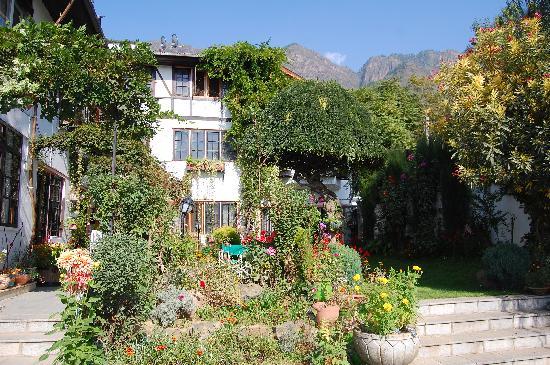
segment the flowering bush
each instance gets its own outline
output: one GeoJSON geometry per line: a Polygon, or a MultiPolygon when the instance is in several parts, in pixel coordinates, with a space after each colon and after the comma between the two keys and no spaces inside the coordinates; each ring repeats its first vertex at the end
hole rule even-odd
{"type": "Polygon", "coordinates": [[[408,326],[414,324],[417,314],[417,307],[416,286],[418,281],[422,274],[421,267],[414,266],[410,269],[397,271],[392,268],[386,275],[374,275],[371,280],[363,281],[360,277],[356,282],[355,290],[366,297],[364,301],[358,306],[358,317],[366,332],[382,335],[386,335],[402,331],[406,331],[408,326]]]}
{"type": "Polygon", "coordinates": [[[94,262],[88,250],[79,248],[77,249],[63,251],[57,259],[57,264],[62,273],[60,276],[61,281],[66,291],[72,295],[81,295],[88,290],[89,283],[92,279],[92,273],[93,269],[99,267],[99,262],[94,262]]]}

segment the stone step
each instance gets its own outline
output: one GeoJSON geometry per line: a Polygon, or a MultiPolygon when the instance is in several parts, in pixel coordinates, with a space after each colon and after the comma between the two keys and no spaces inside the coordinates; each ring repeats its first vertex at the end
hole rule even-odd
{"type": "Polygon", "coordinates": [[[443,315],[433,316],[426,316],[420,319],[417,325],[417,332],[420,336],[431,335],[444,335],[468,333],[479,331],[498,330],[503,329],[540,328],[550,326],[550,312],[543,310],[534,310],[529,312],[517,311],[508,312],[494,311],[476,313],[443,315]]]}
{"type": "Polygon", "coordinates": [[[467,354],[444,357],[424,358],[418,358],[409,365],[493,365],[497,364],[516,365],[550,365],[550,348],[534,348],[532,349],[520,349],[507,351],[503,351],[475,354],[467,354]]]}
{"type": "Polygon", "coordinates": [[[54,326],[58,321],[54,319],[31,319],[27,320],[15,319],[0,319],[0,333],[7,332],[41,332],[45,333],[53,330],[54,326]]]}
{"type": "Polygon", "coordinates": [[[0,365],[53,365],[54,356],[51,356],[47,359],[43,361],[39,361],[39,357],[29,356],[0,356],[0,365]]]}
{"type": "Polygon", "coordinates": [[[472,354],[530,348],[540,348],[550,344],[550,327],[542,328],[520,329],[508,329],[483,331],[449,335],[443,335],[421,336],[420,341],[421,347],[419,351],[419,357],[423,358],[472,354]]]}
{"type": "Polygon", "coordinates": [[[427,316],[461,314],[466,314],[493,311],[529,311],[543,309],[550,303],[550,296],[516,295],[511,295],[507,296],[496,296],[474,297],[454,298],[444,299],[424,300],[420,302],[419,309],[421,316],[427,316]]]}
{"type": "Polygon", "coordinates": [[[0,332],[0,354],[3,356],[33,356],[38,357],[45,353],[50,348],[53,343],[61,338],[62,334],[58,333],[50,335],[45,334],[41,332],[0,332]]]}

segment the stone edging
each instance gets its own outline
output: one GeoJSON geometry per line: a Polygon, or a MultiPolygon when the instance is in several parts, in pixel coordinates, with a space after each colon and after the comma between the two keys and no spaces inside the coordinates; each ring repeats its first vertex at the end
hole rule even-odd
{"type": "Polygon", "coordinates": [[[17,286],[10,288],[2,290],[0,290],[0,301],[29,292],[35,290],[36,286],[36,282],[32,282],[21,286],[17,286]]]}

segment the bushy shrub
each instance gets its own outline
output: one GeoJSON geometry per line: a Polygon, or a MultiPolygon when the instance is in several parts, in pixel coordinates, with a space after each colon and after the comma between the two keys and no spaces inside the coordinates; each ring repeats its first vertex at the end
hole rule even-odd
{"type": "Polygon", "coordinates": [[[188,291],[171,286],[170,286],[157,294],[157,298],[160,302],[151,312],[151,317],[164,327],[167,327],[173,324],[180,315],[185,315],[189,317],[196,311],[196,300],[188,291]]]}
{"type": "Polygon", "coordinates": [[[309,231],[303,228],[298,228],[294,239],[297,250],[297,257],[300,279],[306,283],[310,283],[313,279],[313,274],[315,262],[313,251],[312,239],[309,231]]]}
{"type": "Polygon", "coordinates": [[[350,282],[351,284],[353,276],[357,274],[361,274],[362,270],[361,265],[361,258],[358,252],[351,248],[342,244],[334,243],[329,245],[330,252],[337,258],[337,262],[341,267],[341,269],[345,274],[349,284],[350,282]]]}
{"type": "Polygon", "coordinates": [[[197,243],[196,239],[188,235],[182,236],[175,234],[171,234],[163,241],[161,247],[163,260],[165,265],[179,265],[195,258],[197,247],[197,243]]]}
{"type": "Polygon", "coordinates": [[[150,296],[153,279],[153,261],[146,240],[130,235],[118,234],[111,236],[107,236],[100,241],[92,253],[94,260],[99,262],[99,267],[95,273],[96,291],[101,300],[101,308],[103,315],[109,318],[117,315],[128,316],[137,315],[148,309],[151,303],[152,296],[150,296]]]}
{"type": "Polygon", "coordinates": [[[514,244],[499,244],[488,248],[483,255],[482,260],[488,278],[493,279],[502,289],[521,289],[525,281],[525,277],[529,269],[530,262],[529,258],[529,254],[527,250],[514,244]]]}
{"type": "Polygon", "coordinates": [[[241,243],[241,239],[239,233],[235,227],[227,226],[223,226],[213,230],[212,237],[217,245],[228,244],[234,245],[241,243]]]}

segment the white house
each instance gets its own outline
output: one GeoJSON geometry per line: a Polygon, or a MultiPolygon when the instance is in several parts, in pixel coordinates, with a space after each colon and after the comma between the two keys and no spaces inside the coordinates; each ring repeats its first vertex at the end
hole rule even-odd
{"type": "MultiPolygon", "coordinates": [[[[234,153],[223,138],[231,126],[231,115],[221,101],[224,91],[224,85],[217,79],[212,79],[203,71],[196,69],[200,59],[200,50],[179,43],[175,35],[170,39],[150,42],[151,48],[157,57],[159,66],[152,74],[152,92],[159,102],[163,111],[172,111],[185,120],[169,119],[159,120],[159,127],[156,134],[150,142],[152,152],[175,177],[182,178],[190,170],[188,162],[192,160],[213,160],[219,162],[220,171],[214,174],[202,174],[192,180],[191,198],[195,201],[194,213],[184,221],[184,229],[203,238],[219,226],[238,224],[238,202],[240,198],[240,173],[234,161],[234,153]]],[[[347,181],[329,177],[328,185],[341,199],[345,211],[351,213],[351,208],[354,204],[349,198],[350,189],[347,181]]],[[[290,77],[300,77],[287,68],[282,69],[290,77]]]]}
{"type": "MultiPolygon", "coordinates": [[[[67,155],[59,153],[46,153],[40,160],[30,165],[29,156],[29,140],[32,135],[51,135],[59,129],[59,121],[42,119],[38,106],[36,127],[34,131],[32,120],[34,109],[24,110],[15,109],[0,115],[0,250],[11,247],[9,258],[11,262],[18,256],[18,252],[25,249],[31,243],[43,242],[51,238],[63,236],[65,229],[63,223],[68,214],[68,199],[70,188],[68,173],[67,155]],[[32,173],[33,189],[29,183],[30,179],[29,166],[34,166],[32,173]]],[[[56,21],[70,0],[0,0],[0,26],[11,26],[26,18],[31,18],[38,22],[43,21],[49,22],[56,21]]],[[[76,0],[65,16],[63,23],[72,21],[75,26],[86,26],[90,34],[103,34],[91,0],[76,0]]]]}

